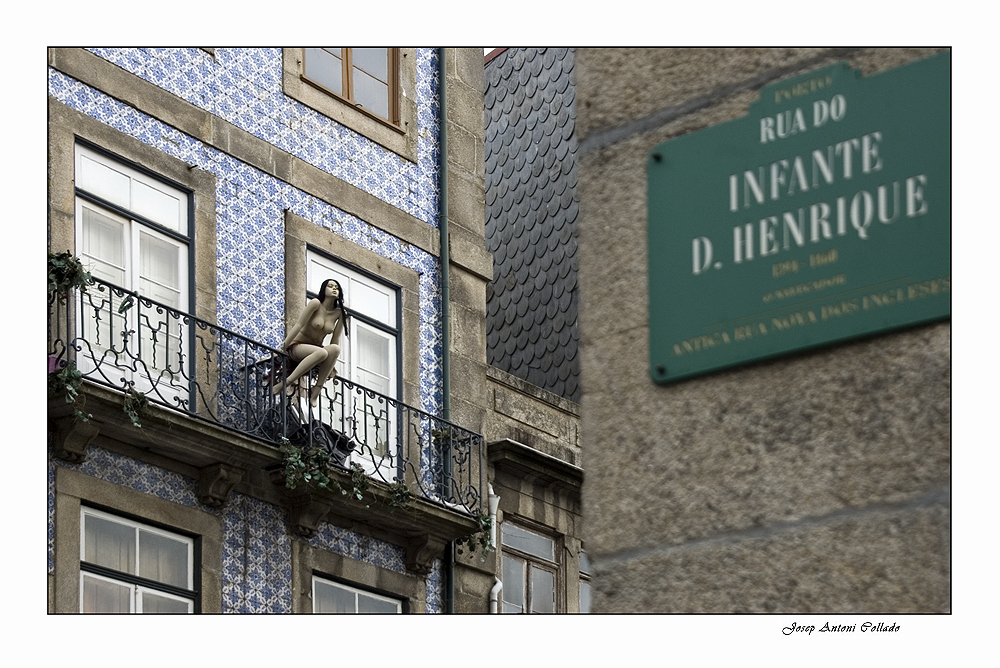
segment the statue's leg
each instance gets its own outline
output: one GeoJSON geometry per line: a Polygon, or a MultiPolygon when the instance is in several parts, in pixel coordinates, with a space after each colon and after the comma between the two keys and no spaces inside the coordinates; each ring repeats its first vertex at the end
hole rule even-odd
{"type": "Polygon", "coordinates": [[[339,357],[341,350],[340,346],[336,344],[331,344],[324,348],[327,355],[318,368],[318,377],[310,393],[310,401],[311,405],[316,406],[324,384],[331,376],[336,379],[335,365],[339,357]]]}
{"type": "Polygon", "coordinates": [[[277,384],[272,388],[272,394],[279,394],[285,386],[294,382],[318,364],[322,363],[327,358],[328,354],[327,350],[321,347],[308,344],[297,344],[292,353],[292,358],[302,355],[300,362],[284,381],[277,384]]]}

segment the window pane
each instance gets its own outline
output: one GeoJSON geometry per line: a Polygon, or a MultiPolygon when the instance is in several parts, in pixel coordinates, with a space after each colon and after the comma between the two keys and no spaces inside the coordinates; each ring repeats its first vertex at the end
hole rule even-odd
{"type": "Polygon", "coordinates": [[[341,49],[306,48],[304,53],[305,65],[304,71],[306,77],[337,94],[343,94],[342,60],[338,55],[341,49]]]}
{"type": "Polygon", "coordinates": [[[143,577],[167,584],[190,589],[188,559],[188,543],[155,533],[140,529],[139,534],[139,575],[143,577]]]}
{"type": "MultiPolygon", "coordinates": [[[[381,379],[378,384],[386,387],[389,375],[389,339],[360,325],[357,329],[358,343],[358,366],[375,379],[377,377],[381,379]]],[[[386,392],[381,388],[379,392],[386,392]]]]}
{"type": "Polygon", "coordinates": [[[587,557],[586,553],[581,551],[579,554],[580,564],[580,572],[588,574],[591,574],[591,568],[588,556],[587,557]]]}
{"type": "Polygon", "coordinates": [[[140,231],[140,294],[175,308],[180,308],[180,247],[175,243],[157,237],[145,231],[140,231]]]}
{"type": "Polygon", "coordinates": [[[135,528],[86,513],[84,533],[84,560],[90,563],[102,566],[126,573],[135,574],[135,545],[136,537],[135,528]]]}
{"type": "Polygon", "coordinates": [[[314,613],[356,613],[356,596],[354,592],[320,580],[314,580],[314,613]]]}
{"type": "Polygon", "coordinates": [[[130,179],[127,175],[98,162],[83,154],[80,158],[80,173],[76,175],[77,181],[77,186],[114,204],[127,208],[129,207],[129,201],[130,179]]]}
{"type": "Polygon", "coordinates": [[[131,586],[93,577],[87,574],[83,574],[83,589],[81,603],[81,612],[88,613],[130,613],[132,590],[131,586]]]}
{"type": "Polygon", "coordinates": [[[385,614],[395,614],[401,611],[398,603],[368,595],[362,593],[358,593],[358,613],[385,614]]]}
{"type": "Polygon", "coordinates": [[[554,604],[554,573],[532,566],[531,569],[531,611],[535,613],[551,613],[555,611],[554,604]]]}
{"type": "Polygon", "coordinates": [[[355,68],[353,75],[354,94],[353,99],[363,107],[384,118],[388,118],[388,86],[384,83],[355,68]]]}
{"type": "Polygon", "coordinates": [[[141,590],[141,610],[143,614],[184,614],[192,612],[192,602],[163,595],[153,593],[147,590],[141,590]]]}
{"type": "Polygon", "coordinates": [[[383,82],[387,82],[388,78],[388,49],[382,48],[352,48],[352,63],[355,68],[360,68],[369,75],[383,82]]]}
{"type": "Polygon", "coordinates": [[[125,261],[124,222],[111,218],[85,205],[81,207],[82,217],[81,253],[88,262],[89,269],[95,277],[124,287],[124,273],[125,261]]]}
{"type": "Polygon", "coordinates": [[[516,559],[503,555],[502,560],[504,612],[519,612],[523,611],[525,594],[524,587],[525,578],[524,571],[524,563],[516,559]]]}
{"type": "Polygon", "coordinates": [[[349,306],[353,309],[384,323],[393,324],[394,319],[390,309],[391,299],[390,295],[376,288],[357,281],[352,281],[349,306]]]}
{"type": "Polygon", "coordinates": [[[176,196],[162,191],[139,181],[134,181],[132,196],[132,211],[139,215],[154,221],[172,230],[186,234],[188,229],[181,229],[181,202],[176,196]]]}
{"type": "Polygon", "coordinates": [[[502,544],[550,561],[554,561],[554,540],[505,522],[502,526],[502,544]]]}
{"type": "Polygon", "coordinates": [[[591,609],[591,586],[589,582],[581,581],[580,586],[580,613],[590,613],[591,609]]]}

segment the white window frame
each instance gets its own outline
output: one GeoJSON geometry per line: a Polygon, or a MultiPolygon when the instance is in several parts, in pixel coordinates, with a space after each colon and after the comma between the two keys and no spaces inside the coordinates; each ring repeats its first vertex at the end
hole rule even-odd
{"type": "Polygon", "coordinates": [[[88,579],[113,583],[129,590],[129,614],[139,614],[143,612],[143,600],[146,595],[158,596],[185,603],[188,615],[194,612],[196,596],[194,589],[195,565],[194,539],[189,537],[85,506],[80,507],[80,613],[85,612],[85,584],[88,579]],[[141,551],[139,547],[140,531],[161,536],[185,545],[187,567],[186,588],[168,585],[172,591],[165,591],[159,587],[153,587],[142,583],[148,579],[139,576],[141,551]],[[87,562],[86,557],[86,535],[85,524],[87,515],[133,529],[135,538],[135,573],[127,573],[87,562]],[[90,570],[88,566],[97,566],[90,570]]]}
{"type": "MultiPolygon", "coordinates": [[[[306,261],[306,283],[309,290],[318,290],[323,280],[333,278],[339,282],[344,292],[343,298],[353,316],[350,321],[349,330],[340,338],[341,352],[335,367],[338,376],[372,389],[398,402],[399,375],[398,350],[401,333],[399,325],[399,288],[387,282],[379,281],[315,251],[307,248],[306,261]],[[386,367],[388,371],[381,389],[363,381],[375,373],[360,367],[362,336],[375,336],[385,342],[387,351],[386,367]],[[364,293],[374,297],[374,301],[364,301],[361,297],[364,293]],[[366,317],[377,323],[367,322],[366,317]]],[[[395,455],[391,450],[395,443],[395,432],[399,418],[396,411],[387,406],[385,426],[379,430],[385,434],[385,442],[369,443],[374,448],[372,453],[353,452],[349,462],[361,464],[368,473],[373,475],[378,471],[390,478],[397,463],[395,455]]],[[[356,421],[362,418],[356,414],[354,399],[350,395],[343,400],[347,411],[356,421]]],[[[321,419],[337,429],[343,417],[338,414],[331,420],[323,417],[321,408],[321,419]]],[[[358,434],[365,435],[366,425],[358,422],[358,434]]],[[[332,393],[335,386],[331,383],[325,390],[332,393]]],[[[369,418],[370,425],[373,429],[374,420],[369,418]]],[[[330,343],[328,337],[323,344],[330,343]]]]}
{"type": "Polygon", "coordinates": [[[561,612],[559,592],[560,580],[560,565],[558,559],[557,540],[553,537],[506,520],[501,526],[501,562],[505,585],[503,590],[502,613],[507,614],[530,614],[541,613],[545,614],[561,612]],[[547,610],[544,602],[536,599],[532,577],[534,572],[551,574],[552,580],[552,591],[551,610],[547,610]],[[532,538],[542,539],[550,544],[551,552],[547,554],[537,551],[519,549],[515,546],[514,535],[522,532],[526,533],[532,538]],[[508,564],[521,566],[520,577],[520,590],[523,594],[523,601],[509,601],[506,596],[516,590],[512,585],[508,564]]]}
{"type": "MultiPolygon", "coordinates": [[[[77,192],[75,202],[75,229],[77,253],[89,271],[100,276],[99,266],[110,262],[85,252],[84,211],[90,210],[121,226],[123,255],[120,270],[124,278],[117,285],[127,291],[156,299],[141,288],[142,281],[153,278],[141,275],[140,258],[140,243],[144,234],[155,242],[172,246],[176,251],[176,286],[163,286],[177,294],[176,304],[170,306],[181,313],[190,313],[189,294],[189,273],[191,238],[189,215],[191,194],[78,142],[75,146],[75,177],[77,192]],[[111,171],[125,187],[122,193],[87,180],[87,166],[92,163],[111,171]],[[144,205],[142,194],[153,191],[162,202],[173,198],[177,201],[176,215],[167,216],[165,212],[157,212],[144,205]],[[138,210],[151,217],[139,215],[138,210]]],[[[154,378],[153,383],[142,373],[133,372],[128,364],[117,365],[115,373],[133,382],[139,391],[148,392],[155,386],[163,400],[186,396],[189,390],[182,376],[161,373],[162,368],[153,368],[153,356],[143,351],[140,356],[154,378]]],[[[148,323],[145,318],[156,318],[155,309],[141,308],[134,305],[120,317],[120,324],[109,331],[112,341],[102,341],[100,349],[92,349],[97,361],[111,343],[118,350],[122,344],[121,333],[125,328],[139,332],[139,313],[141,309],[143,330],[148,323]]],[[[190,359],[185,350],[188,343],[187,327],[168,334],[174,346],[172,359],[190,359]]],[[[82,354],[76,362],[85,373],[95,369],[98,363],[88,355],[82,354]]],[[[77,315],[77,331],[85,332],[84,327],[88,301],[84,297],[77,315]]],[[[139,336],[130,340],[130,346],[145,346],[149,344],[139,336]]],[[[112,318],[119,319],[117,312],[121,300],[115,300],[110,309],[112,318]]],[[[173,326],[178,328],[181,319],[163,316],[173,326]]],[[[113,361],[113,355],[103,359],[105,364],[113,361]]]]}
{"type": "Polygon", "coordinates": [[[322,613],[316,609],[318,599],[317,592],[317,585],[341,590],[354,596],[354,614],[403,614],[403,600],[378,594],[351,586],[326,578],[321,577],[314,574],[312,578],[312,597],[314,614],[337,614],[335,613],[322,613]],[[395,613],[384,612],[378,613],[363,613],[358,610],[360,597],[365,597],[395,606],[395,613]]]}

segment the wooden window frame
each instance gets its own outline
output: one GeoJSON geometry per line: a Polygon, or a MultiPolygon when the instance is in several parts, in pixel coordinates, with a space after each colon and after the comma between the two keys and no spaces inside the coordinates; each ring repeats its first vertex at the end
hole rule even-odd
{"type": "Polygon", "coordinates": [[[311,79],[306,74],[305,53],[301,63],[301,76],[304,81],[317,88],[346,102],[359,111],[378,121],[389,124],[396,129],[400,129],[401,123],[399,107],[400,88],[399,63],[399,48],[387,47],[387,60],[388,116],[384,117],[360,105],[355,98],[354,92],[353,61],[353,47],[341,47],[342,79],[344,90],[340,91],[334,91],[311,79]]]}
{"type": "MultiPolygon", "coordinates": [[[[564,566],[560,557],[560,540],[555,536],[542,529],[519,520],[505,520],[501,524],[501,559],[508,558],[524,563],[524,576],[525,574],[523,608],[520,614],[540,614],[531,611],[534,604],[530,572],[533,567],[553,574],[553,613],[539,613],[542,614],[560,614],[565,612],[565,602],[561,593],[563,585],[564,574],[563,570],[564,566]],[[552,542],[553,553],[551,559],[525,551],[520,550],[504,542],[504,527],[512,527],[535,534],[552,542]]],[[[501,601],[501,606],[505,601],[501,601]]]]}
{"type": "Polygon", "coordinates": [[[394,89],[396,121],[392,122],[364,108],[356,106],[341,94],[316,84],[304,76],[305,50],[300,47],[283,48],[282,73],[282,89],[284,94],[413,163],[418,161],[418,122],[416,98],[417,73],[416,66],[416,48],[394,47],[395,55],[391,64],[395,66],[396,85],[394,89]]]}

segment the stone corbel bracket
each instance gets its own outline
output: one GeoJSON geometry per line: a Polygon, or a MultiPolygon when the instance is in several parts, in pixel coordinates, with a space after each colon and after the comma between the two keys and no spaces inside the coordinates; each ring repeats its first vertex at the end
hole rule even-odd
{"type": "Polygon", "coordinates": [[[100,426],[92,420],[85,421],[76,417],[74,410],[84,411],[85,403],[85,396],[79,396],[75,403],[66,403],[60,396],[49,400],[48,415],[53,437],[53,453],[55,457],[75,464],[85,462],[87,449],[91,442],[98,434],[100,426]]]}
{"type": "Polygon", "coordinates": [[[214,508],[221,508],[227,502],[233,488],[243,480],[245,473],[242,469],[221,463],[217,463],[200,469],[198,481],[198,496],[200,502],[214,508]]]}
{"type": "Polygon", "coordinates": [[[434,559],[442,557],[446,542],[428,535],[418,535],[408,539],[405,546],[406,566],[408,570],[422,576],[430,575],[434,559]]]}
{"type": "Polygon", "coordinates": [[[293,533],[307,539],[314,537],[318,530],[320,524],[325,518],[331,508],[330,504],[315,498],[310,493],[293,496],[289,513],[289,524],[293,533]]]}

